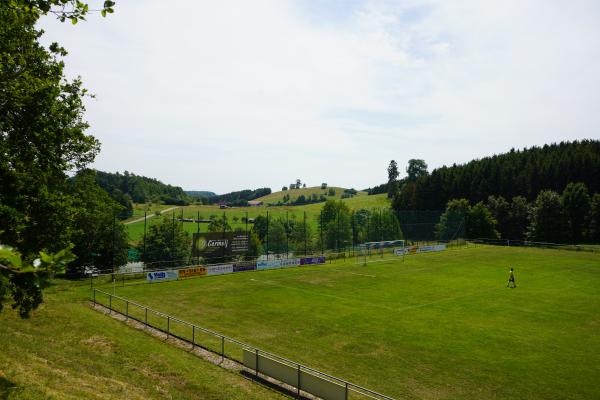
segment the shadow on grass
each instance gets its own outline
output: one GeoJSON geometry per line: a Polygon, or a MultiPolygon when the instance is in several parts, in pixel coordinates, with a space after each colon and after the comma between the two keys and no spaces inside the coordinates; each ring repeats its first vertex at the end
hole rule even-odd
{"type": "Polygon", "coordinates": [[[9,398],[9,395],[17,389],[17,385],[13,382],[3,377],[0,377],[0,400],[5,400],[9,398]]]}

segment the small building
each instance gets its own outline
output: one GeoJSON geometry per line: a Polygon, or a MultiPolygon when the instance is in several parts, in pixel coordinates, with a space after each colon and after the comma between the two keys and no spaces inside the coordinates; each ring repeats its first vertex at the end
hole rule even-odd
{"type": "Polygon", "coordinates": [[[263,202],[258,200],[251,200],[253,201],[248,201],[248,205],[251,206],[259,206],[263,205],[263,202]]]}
{"type": "Polygon", "coordinates": [[[296,186],[296,185],[297,184],[290,184],[289,187],[290,190],[298,188],[296,186]]]}

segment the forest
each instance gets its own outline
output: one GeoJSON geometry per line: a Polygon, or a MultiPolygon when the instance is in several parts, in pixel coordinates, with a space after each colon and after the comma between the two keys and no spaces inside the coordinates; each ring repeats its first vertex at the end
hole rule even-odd
{"type": "Polygon", "coordinates": [[[480,201],[486,201],[490,195],[511,199],[516,196],[522,196],[529,201],[533,201],[541,190],[549,190],[561,193],[570,182],[579,182],[584,183],[590,193],[600,192],[600,140],[583,140],[582,141],[564,142],[519,150],[512,149],[510,152],[474,160],[462,165],[445,166],[434,169],[431,173],[420,175],[416,180],[403,182],[402,188],[394,202],[394,209],[399,210],[443,210],[450,199],[464,198],[474,204],[480,201]]]}

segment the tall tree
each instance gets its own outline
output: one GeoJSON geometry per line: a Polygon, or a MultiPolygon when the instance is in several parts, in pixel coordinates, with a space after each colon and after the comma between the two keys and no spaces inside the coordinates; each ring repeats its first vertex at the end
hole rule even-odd
{"type": "Polygon", "coordinates": [[[420,159],[410,159],[407,166],[406,171],[408,175],[408,180],[412,182],[416,181],[420,177],[428,175],[428,165],[424,160],[420,159]]]}
{"type": "Polygon", "coordinates": [[[101,269],[109,269],[127,263],[128,237],[126,228],[116,217],[122,209],[106,192],[96,184],[93,170],[85,170],[78,173],[70,182],[70,191],[74,198],[74,205],[78,211],[74,217],[74,226],[71,239],[74,245],[73,252],[77,257],[69,266],[70,272],[82,272],[84,266],[94,266],[101,269]]]}
{"type": "Polygon", "coordinates": [[[520,196],[516,196],[511,199],[508,228],[506,236],[507,239],[517,240],[521,240],[525,239],[528,227],[530,223],[530,207],[525,197],[520,196]]]}
{"type": "Polygon", "coordinates": [[[469,209],[466,218],[466,233],[468,238],[490,238],[494,239],[499,237],[499,234],[496,228],[497,223],[492,214],[488,209],[483,202],[479,202],[469,209]]]}
{"type": "MultiPolygon", "coordinates": [[[[73,22],[82,19],[89,7],[80,1],[47,0],[11,0],[0,2],[0,155],[0,242],[11,246],[19,261],[0,269],[0,293],[11,292],[15,301],[14,306],[22,309],[21,315],[26,316],[42,302],[42,295],[39,274],[20,267],[32,263],[35,258],[50,266],[53,255],[46,252],[55,252],[61,259],[60,264],[66,261],[77,210],[69,193],[66,172],[83,168],[93,160],[99,150],[98,140],[84,133],[88,125],[83,119],[84,108],[82,99],[86,93],[79,80],[67,81],[63,75],[65,50],[54,43],[46,49],[39,42],[43,32],[34,28],[39,16],[51,12],[62,18],[66,11],[73,22]]],[[[47,268],[48,274],[53,273],[54,268],[47,268]]]]}
{"type": "Polygon", "coordinates": [[[588,220],[587,239],[594,243],[600,243],[600,193],[596,193],[592,198],[590,203],[590,210],[588,220]]]}
{"type": "Polygon", "coordinates": [[[397,164],[395,160],[391,160],[387,169],[388,175],[387,191],[388,198],[392,198],[396,196],[398,192],[398,180],[399,173],[397,164]]]}
{"type": "Polygon", "coordinates": [[[441,215],[440,220],[435,229],[437,238],[441,240],[450,240],[463,237],[465,236],[465,226],[466,218],[470,208],[468,200],[464,199],[453,199],[448,202],[445,212],[441,215]]]}
{"type": "Polygon", "coordinates": [[[528,238],[532,240],[538,241],[558,243],[563,243],[568,236],[568,227],[560,197],[556,192],[548,190],[543,190],[538,195],[532,207],[531,221],[528,231],[528,238]]]}
{"type": "Polygon", "coordinates": [[[581,242],[585,228],[586,219],[590,209],[590,197],[587,188],[584,183],[578,182],[580,183],[568,183],[564,190],[561,199],[569,228],[569,234],[570,240],[576,243],[581,242]]]}
{"type": "MultiPolygon", "coordinates": [[[[497,222],[497,229],[499,233],[502,238],[507,238],[510,230],[510,204],[501,196],[488,196],[487,207],[491,213],[493,217],[497,222]]],[[[479,237],[485,237],[484,235],[479,237]]]]}
{"type": "Polygon", "coordinates": [[[145,251],[140,245],[141,260],[148,264],[163,262],[167,266],[173,267],[185,264],[191,252],[189,233],[183,229],[183,225],[169,217],[165,215],[159,223],[151,225],[147,234],[145,251]]]}

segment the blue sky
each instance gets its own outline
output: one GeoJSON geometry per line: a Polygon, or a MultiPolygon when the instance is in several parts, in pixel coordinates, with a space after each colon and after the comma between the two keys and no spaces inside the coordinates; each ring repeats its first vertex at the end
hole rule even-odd
{"type": "Polygon", "coordinates": [[[311,186],[322,182],[359,189],[385,182],[387,163],[394,158],[403,167],[409,158],[423,158],[432,167],[463,162],[516,148],[566,140],[599,137],[600,71],[600,3],[592,1],[451,1],[300,1],[272,0],[208,2],[210,1],[150,1],[118,2],[115,14],[104,19],[95,14],[76,27],[45,17],[41,24],[47,32],[45,41],[58,41],[71,52],[66,60],[68,76],[81,75],[86,87],[97,96],[86,103],[90,132],[101,140],[103,148],[93,167],[108,171],[127,170],[190,189],[220,192],[266,186],[276,190],[297,178],[311,186]]]}

